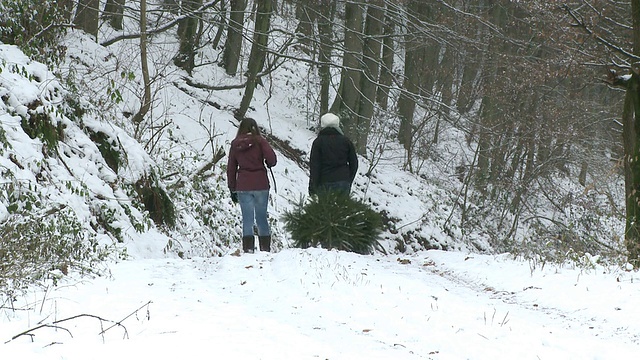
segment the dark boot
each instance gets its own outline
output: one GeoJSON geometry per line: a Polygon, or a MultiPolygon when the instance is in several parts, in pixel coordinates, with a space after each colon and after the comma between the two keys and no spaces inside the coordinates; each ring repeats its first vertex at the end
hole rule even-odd
{"type": "Polygon", "coordinates": [[[264,236],[259,236],[259,241],[260,251],[263,252],[270,252],[271,248],[271,235],[268,235],[264,236]]]}
{"type": "Polygon", "coordinates": [[[255,239],[253,235],[249,236],[243,236],[242,241],[242,247],[244,252],[247,253],[254,253],[255,247],[255,239]]]}

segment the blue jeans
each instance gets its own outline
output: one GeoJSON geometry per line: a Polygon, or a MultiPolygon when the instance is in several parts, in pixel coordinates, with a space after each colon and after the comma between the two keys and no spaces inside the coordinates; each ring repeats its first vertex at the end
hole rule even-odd
{"type": "Polygon", "coordinates": [[[351,188],[351,182],[347,181],[337,181],[335,182],[331,182],[325,183],[320,185],[320,190],[319,188],[320,193],[325,192],[332,192],[341,193],[348,196],[350,194],[351,188]]]}
{"type": "Polygon", "coordinates": [[[259,190],[255,191],[238,191],[237,193],[242,215],[242,220],[243,236],[254,236],[254,231],[253,229],[254,219],[257,226],[259,236],[265,236],[270,235],[270,230],[268,222],[268,216],[267,211],[269,195],[269,190],[259,190]]]}

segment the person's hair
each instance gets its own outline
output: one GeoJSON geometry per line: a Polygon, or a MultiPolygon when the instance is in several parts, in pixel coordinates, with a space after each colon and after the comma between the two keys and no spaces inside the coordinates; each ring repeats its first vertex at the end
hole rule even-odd
{"type": "Polygon", "coordinates": [[[245,118],[240,122],[236,136],[237,137],[241,135],[250,133],[255,136],[261,136],[261,133],[256,121],[254,119],[250,118],[245,118]]]}

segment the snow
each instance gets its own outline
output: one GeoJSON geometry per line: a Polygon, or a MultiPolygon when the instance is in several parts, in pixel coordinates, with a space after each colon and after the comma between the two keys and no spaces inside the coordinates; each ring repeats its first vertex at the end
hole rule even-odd
{"type": "MultiPolygon", "coordinates": [[[[273,225],[281,243],[274,253],[236,254],[234,245],[220,256],[203,256],[194,250],[183,259],[164,251],[169,236],[152,226],[138,234],[117,215],[114,224],[123,230],[128,259],[108,262],[105,276],[89,278],[72,273],[48,287],[35,287],[12,302],[0,305],[0,356],[4,359],[173,359],[177,358],[292,359],[633,359],[640,350],[640,286],[637,272],[588,259],[586,267],[578,268],[569,264],[551,265],[509,256],[472,254],[456,229],[445,235],[441,225],[451,213],[451,204],[433,199],[443,189],[400,170],[401,155],[391,153],[376,165],[371,177],[363,176],[370,165],[363,159],[353,195],[399,218],[399,228],[421,232],[422,236],[455,251],[407,249],[407,254],[363,255],[318,249],[290,249],[280,224],[273,225]]],[[[103,121],[97,114],[86,114],[84,127],[109,133],[127,150],[128,164],[116,174],[103,162],[95,145],[68,118],[60,117],[71,136],[60,146],[62,158],[70,160],[71,174],[59,163],[50,159],[48,175],[60,186],[42,189],[53,202],[70,205],[84,222],[92,221],[91,205],[61,185],[66,181],[85,185],[93,195],[102,199],[99,205],[115,209],[127,195],[114,184],[118,179],[131,184],[156,160],[197,170],[211,158],[211,134],[225,148],[233,136],[235,123],[229,111],[203,105],[197,98],[230,105],[239,102],[239,90],[212,93],[195,89],[191,98],[167,84],[182,84],[181,75],[175,69],[164,74],[167,83],[159,85],[156,113],[170,118],[175,125],[166,151],[152,159],[124,128],[103,121]],[[193,154],[193,163],[175,161],[186,154],[193,154]]],[[[311,128],[313,111],[290,98],[304,98],[303,87],[294,84],[307,70],[290,68],[285,64],[283,70],[291,80],[289,92],[258,88],[251,115],[296,149],[309,149],[314,134],[311,128]],[[272,96],[271,106],[263,100],[272,96]]],[[[25,104],[38,99],[45,105],[58,101],[51,74],[14,47],[0,44],[0,62],[23,66],[39,78],[30,81],[9,71],[0,72],[0,95],[10,94],[7,104],[15,114],[26,113],[25,104]]],[[[0,167],[13,171],[16,180],[33,184],[44,159],[40,143],[20,131],[20,117],[3,110],[0,121],[11,149],[24,169],[20,169],[6,154],[0,157],[0,167]]],[[[271,214],[275,216],[290,208],[306,191],[307,175],[295,162],[279,153],[279,165],[275,169],[279,192],[272,194],[271,214]]],[[[68,54],[108,68],[115,61],[110,50],[124,56],[136,54],[121,41],[107,51],[72,31],[68,54]]],[[[107,79],[89,74],[109,74],[75,65],[86,86],[101,92],[107,79]]],[[[220,73],[208,73],[202,67],[194,77],[204,82],[236,82],[220,73]]],[[[218,205],[236,218],[228,231],[237,234],[239,211],[228,199],[218,205]]],[[[122,108],[136,111],[138,98],[124,91],[122,108]]],[[[0,201],[0,219],[8,215],[5,205],[0,201]]],[[[186,238],[172,238],[189,251],[186,238]]],[[[143,217],[132,208],[131,218],[143,217]]],[[[173,51],[154,50],[169,57],[173,51]]]]}
{"type": "Polygon", "coordinates": [[[598,267],[591,271],[562,267],[532,269],[530,263],[514,259],[508,255],[471,255],[458,252],[428,251],[406,256],[363,255],[318,249],[286,249],[277,253],[231,254],[218,258],[168,259],[138,259],[110,265],[111,276],[91,279],[67,279],[55,288],[32,293],[25,301],[14,304],[16,310],[1,309],[0,352],[7,358],[36,359],[94,359],[137,358],[160,359],[209,357],[247,359],[597,359],[634,358],[639,349],[640,314],[636,307],[640,291],[636,273],[598,267]],[[60,328],[40,328],[13,339],[18,334],[43,324],[54,325],[60,328]],[[63,321],[78,314],[87,316],[63,321]]]}

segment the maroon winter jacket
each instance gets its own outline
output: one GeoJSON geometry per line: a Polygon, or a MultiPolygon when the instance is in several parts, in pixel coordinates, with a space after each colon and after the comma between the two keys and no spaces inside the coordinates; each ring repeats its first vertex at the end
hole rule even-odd
{"type": "Polygon", "coordinates": [[[275,153],[264,137],[249,134],[244,134],[239,136],[232,141],[228,158],[227,175],[228,186],[231,192],[239,191],[267,190],[270,188],[265,165],[269,167],[275,166],[277,161],[275,153]]]}

